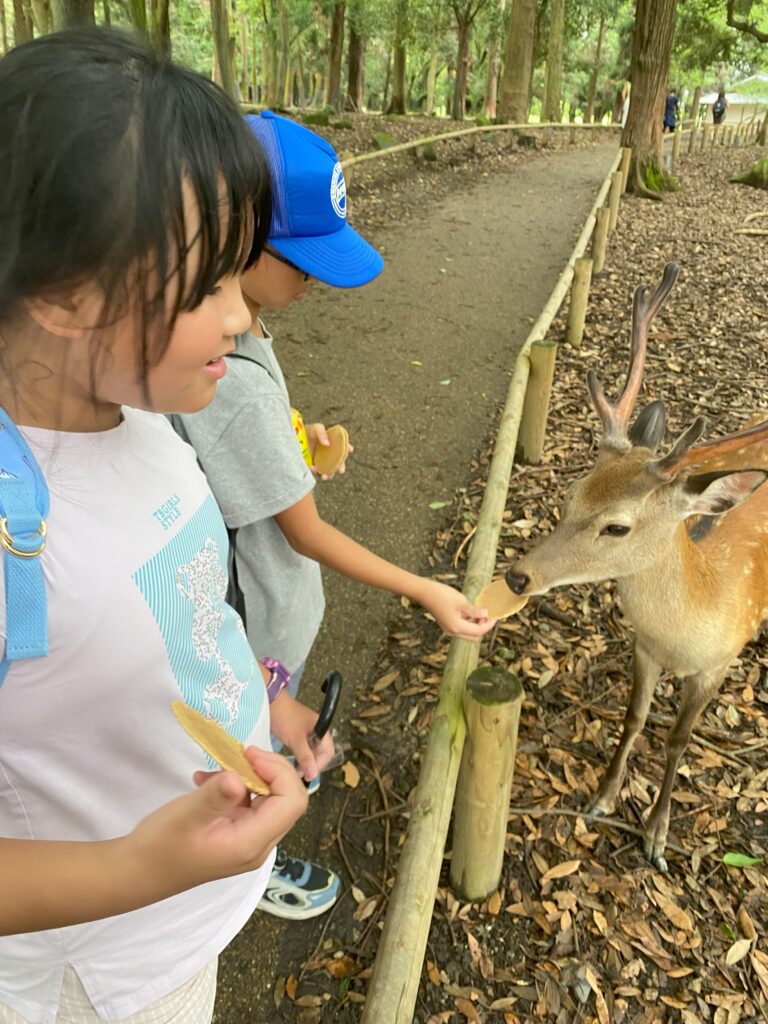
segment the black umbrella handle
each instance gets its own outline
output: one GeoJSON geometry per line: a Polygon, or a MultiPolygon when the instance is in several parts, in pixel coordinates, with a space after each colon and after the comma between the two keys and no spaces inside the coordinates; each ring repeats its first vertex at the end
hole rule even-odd
{"type": "Polygon", "coordinates": [[[325,696],[319,716],[312,733],[312,737],[318,740],[322,739],[329,729],[339,702],[342,686],[342,677],[338,671],[332,670],[326,677],[321,685],[322,690],[325,696]]]}

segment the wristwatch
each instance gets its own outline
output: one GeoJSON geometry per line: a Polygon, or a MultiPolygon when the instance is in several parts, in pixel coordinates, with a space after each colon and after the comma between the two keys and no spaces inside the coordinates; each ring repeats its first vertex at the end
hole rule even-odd
{"type": "Polygon", "coordinates": [[[271,673],[266,685],[269,704],[273,703],[285,687],[287,686],[291,679],[291,674],[287,669],[283,663],[276,659],[270,658],[263,658],[261,663],[271,673]]]}

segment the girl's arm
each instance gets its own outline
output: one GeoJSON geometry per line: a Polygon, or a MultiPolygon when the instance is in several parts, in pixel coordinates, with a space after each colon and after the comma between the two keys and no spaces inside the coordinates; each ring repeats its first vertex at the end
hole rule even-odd
{"type": "Polygon", "coordinates": [[[460,592],[444,584],[418,576],[399,567],[374,554],[323,520],[318,514],[313,495],[309,493],[294,505],[274,517],[293,550],[359,582],[405,596],[426,608],[434,617],[446,633],[473,640],[485,634],[494,623],[486,617],[486,612],[473,606],[460,592]]]}
{"type": "Polygon", "coordinates": [[[126,836],[101,842],[64,842],[33,840],[0,839],[0,935],[62,927],[119,914],[150,904],[205,882],[259,868],[271,850],[306,809],[307,795],[295,770],[283,757],[249,747],[246,752],[255,769],[270,784],[270,796],[252,798],[234,772],[196,773],[199,788],[158,808],[126,836]]]}

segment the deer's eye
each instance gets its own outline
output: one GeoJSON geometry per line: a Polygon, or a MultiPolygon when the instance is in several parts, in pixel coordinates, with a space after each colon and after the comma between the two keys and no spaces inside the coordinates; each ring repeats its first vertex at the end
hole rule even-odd
{"type": "Polygon", "coordinates": [[[609,524],[601,530],[600,536],[624,537],[630,532],[630,527],[620,524],[609,524]]]}

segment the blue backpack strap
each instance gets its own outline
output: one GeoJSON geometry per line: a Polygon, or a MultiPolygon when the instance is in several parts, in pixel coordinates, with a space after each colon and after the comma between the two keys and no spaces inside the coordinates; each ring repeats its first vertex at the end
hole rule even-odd
{"type": "Polygon", "coordinates": [[[42,473],[32,453],[13,422],[0,406],[0,549],[3,553],[6,614],[5,656],[0,664],[0,686],[4,680],[12,661],[48,655],[47,600],[40,556],[45,546],[46,520],[49,510],[49,492],[42,473]]]}

